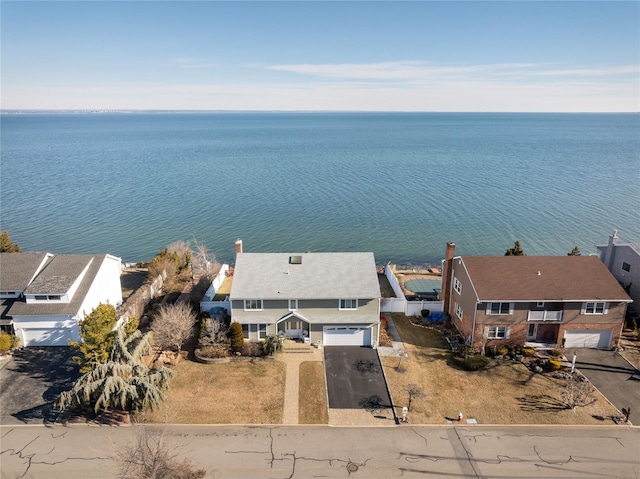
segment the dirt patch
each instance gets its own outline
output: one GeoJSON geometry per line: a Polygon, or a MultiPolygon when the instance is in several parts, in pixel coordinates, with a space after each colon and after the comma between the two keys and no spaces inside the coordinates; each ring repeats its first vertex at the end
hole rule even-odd
{"type": "Polygon", "coordinates": [[[532,372],[519,362],[511,360],[494,360],[486,370],[471,372],[458,369],[450,363],[450,353],[439,331],[416,327],[403,315],[394,315],[393,319],[409,356],[403,359],[398,369],[399,358],[383,357],[382,361],[395,406],[399,408],[408,405],[408,386],[415,383],[425,392],[425,397],[414,399],[408,422],[416,424],[443,424],[449,418],[454,420],[461,411],[465,419],[472,418],[483,424],[585,424],[589,425],[613,423],[608,419],[618,415],[617,411],[599,393],[595,393],[598,402],[589,406],[570,410],[564,408],[561,397],[561,390],[567,385],[567,380],[532,372]]]}
{"type": "Polygon", "coordinates": [[[640,371],[640,335],[638,331],[624,331],[620,340],[620,345],[621,349],[620,354],[635,367],[640,371]]]}

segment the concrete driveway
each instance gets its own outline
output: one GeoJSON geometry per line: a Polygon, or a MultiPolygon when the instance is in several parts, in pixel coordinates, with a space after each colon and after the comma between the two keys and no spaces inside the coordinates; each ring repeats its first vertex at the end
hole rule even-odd
{"type": "MultiPolygon", "coordinates": [[[[616,352],[607,350],[585,349],[576,349],[576,368],[615,406],[620,410],[631,407],[630,422],[635,425],[640,425],[640,373],[628,362],[616,352]]],[[[568,350],[565,354],[570,361],[572,358],[573,350],[568,350]]]]}
{"type": "Polygon", "coordinates": [[[329,346],[324,348],[325,363],[329,408],[342,409],[367,409],[371,404],[372,399],[377,397],[381,406],[391,407],[390,397],[382,371],[382,367],[376,350],[370,348],[354,346],[329,346]]]}
{"type": "Polygon", "coordinates": [[[69,347],[43,347],[39,348],[27,348],[15,351],[12,358],[4,361],[0,364],[0,424],[4,425],[27,424],[46,424],[55,422],[59,412],[53,410],[53,404],[61,392],[70,388],[73,383],[79,376],[78,366],[70,359],[74,353],[69,347]]]}

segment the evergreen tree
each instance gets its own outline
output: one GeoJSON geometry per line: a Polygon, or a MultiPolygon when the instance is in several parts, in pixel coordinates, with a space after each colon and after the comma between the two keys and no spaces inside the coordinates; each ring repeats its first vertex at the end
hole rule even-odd
{"type": "Polygon", "coordinates": [[[576,246],[567,254],[570,256],[581,256],[581,252],[578,246],[576,246]]]}
{"type": "Polygon", "coordinates": [[[241,324],[237,322],[233,322],[230,327],[229,336],[231,347],[234,353],[241,352],[244,344],[244,337],[241,324]]]}
{"type": "Polygon", "coordinates": [[[525,254],[521,247],[520,243],[519,241],[515,241],[514,246],[513,248],[510,248],[506,250],[505,256],[524,256],[525,254]]]}
{"type": "Polygon", "coordinates": [[[22,252],[20,246],[12,242],[9,235],[8,231],[4,231],[0,233],[0,252],[13,253],[17,253],[22,252]]]}
{"type": "Polygon", "coordinates": [[[151,370],[141,362],[141,357],[153,350],[150,341],[150,333],[143,335],[138,329],[127,338],[124,328],[118,328],[115,343],[109,361],[103,364],[99,364],[92,370],[86,373],[75,382],[71,390],[63,392],[56,402],[56,407],[60,409],[78,406],[92,406],[95,412],[112,408],[130,411],[153,409],[159,407],[169,386],[169,381],[174,372],[164,366],[158,370],[151,370]]]}
{"type": "Polygon", "coordinates": [[[80,365],[80,373],[86,373],[94,369],[97,364],[105,363],[109,359],[115,340],[115,334],[114,329],[117,322],[117,314],[114,306],[109,304],[99,304],[96,308],[79,323],[79,333],[81,340],[77,342],[69,340],[69,345],[74,349],[78,351],[81,355],[73,357],[73,360],[80,365]]]}

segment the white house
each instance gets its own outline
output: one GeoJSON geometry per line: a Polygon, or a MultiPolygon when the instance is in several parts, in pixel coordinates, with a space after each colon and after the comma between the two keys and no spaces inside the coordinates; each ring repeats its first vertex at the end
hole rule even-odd
{"type": "Polygon", "coordinates": [[[5,328],[8,322],[24,346],[68,346],[67,340],[79,340],[78,322],[82,319],[101,303],[108,303],[118,307],[122,302],[122,293],[120,279],[122,267],[121,259],[107,254],[95,255],[56,255],[49,253],[0,253],[0,299],[2,303],[2,321],[5,328]]]}
{"type": "Polygon", "coordinates": [[[234,277],[230,295],[232,321],[242,323],[245,339],[260,340],[269,335],[280,334],[295,338],[307,338],[312,344],[374,346],[379,340],[380,308],[380,291],[373,253],[238,253],[236,259],[234,277]]]}
{"type": "Polygon", "coordinates": [[[617,229],[609,237],[608,245],[597,245],[601,260],[617,280],[627,291],[633,302],[630,308],[634,310],[636,314],[640,313],[640,243],[620,243],[617,234],[617,229]]]}

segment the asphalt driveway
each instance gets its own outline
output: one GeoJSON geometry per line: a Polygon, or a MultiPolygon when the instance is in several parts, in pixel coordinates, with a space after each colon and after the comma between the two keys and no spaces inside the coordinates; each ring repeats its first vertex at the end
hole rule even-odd
{"type": "Polygon", "coordinates": [[[376,350],[370,348],[354,346],[329,346],[324,348],[324,352],[329,408],[340,409],[366,409],[377,402],[379,406],[391,407],[390,397],[383,374],[381,364],[376,350]]]}
{"type": "Polygon", "coordinates": [[[59,413],[52,408],[53,404],[61,392],[70,388],[73,383],[79,376],[78,366],[70,359],[74,353],[69,347],[40,347],[14,351],[13,357],[0,363],[0,424],[4,425],[25,424],[45,424],[55,422],[59,413]]]}
{"type": "MultiPolygon", "coordinates": [[[[616,352],[607,350],[585,349],[576,349],[576,368],[615,406],[620,410],[631,407],[630,422],[635,425],[640,425],[640,372],[616,352]]],[[[573,351],[569,349],[566,353],[567,358],[571,361],[573,351]]]]}

